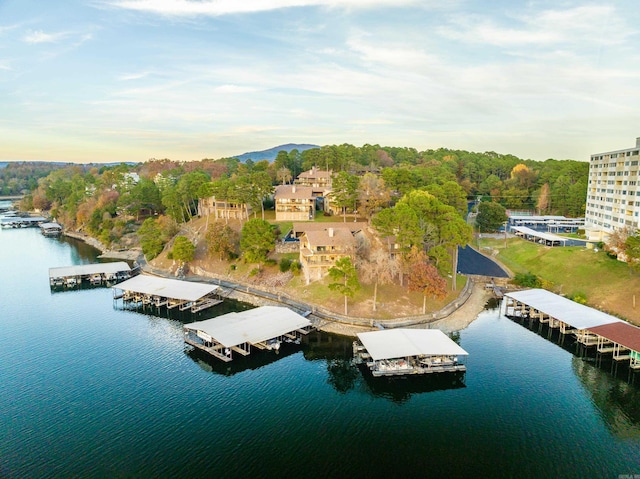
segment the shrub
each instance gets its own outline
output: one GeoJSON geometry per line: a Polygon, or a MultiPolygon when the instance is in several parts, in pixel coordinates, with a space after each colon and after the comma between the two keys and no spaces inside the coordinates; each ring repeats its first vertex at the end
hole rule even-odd
{"type": "Polygon", "coordinates": [[[298,261],[292,261],[289,269],[294,275],[299,275],[301,271],[301,263],[298,261]]]}
{"type": "Polygon", "coordinates": [[[260,269],[258,268],[253,268],[249,273],[249,277],[252,277],[258,275],[260,273],[260,269]]]}
{"type": "Polygon", "coordinates": [[[581,292],[577,292],[569,296],[569,299],[573,300],[573,301],[583,305],[587,303],[587,298],[585,293],[581,292]]]}
{"type": "Polygon", "coordinates": [[[280,271],[284,273],[290,270],[291,264],[292,264],[292,260],[288,258],[282,258],[279,264],[279,267],[280,271]]]}
{"type": "Polygon", "coordinates": [[[521,274],[516,274],[514,280],[513,278],[513,283],[520,286],[533,288],[537,288],[541,287],[541,282],[539,278],[535,275],[531,273],[521,274]]]}

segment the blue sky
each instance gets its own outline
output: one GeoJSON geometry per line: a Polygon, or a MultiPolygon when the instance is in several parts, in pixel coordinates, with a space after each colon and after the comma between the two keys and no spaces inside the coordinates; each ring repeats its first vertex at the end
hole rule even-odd
{"type": "Polygon", "coordinates": [[[541,160],[548,158],[587,160],[591,153],[632,147],[640,133],[640,11],[635,1],[601,1],[343,0],[0,0],[0,160],[144,161],[150,158],[169,158],[183,161],[222,157],[291,142],[299,143],[410,146],[420,150],[443,147],[516,154],[520,157],[541,160]]]}

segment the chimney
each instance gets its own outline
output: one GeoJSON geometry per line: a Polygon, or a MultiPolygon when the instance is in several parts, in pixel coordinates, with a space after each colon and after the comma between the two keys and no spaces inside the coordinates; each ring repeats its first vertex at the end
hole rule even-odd
{"type": "Polygon", "coordinates": [[[328,228],[328,233],[329,237],[334,237],[334,229],[332,228],[328,228]]]}
{"type": "Polygon", "coordinates": [[[295,193],[296,191],[296,187],[294,184],[292,187],[292,193],[295,193]]]}
{"type": "Polygon", "coordinates": [[[639,148],[640,148],[640,137],[637,137],[636,140],[636,147],[639,148]]]}

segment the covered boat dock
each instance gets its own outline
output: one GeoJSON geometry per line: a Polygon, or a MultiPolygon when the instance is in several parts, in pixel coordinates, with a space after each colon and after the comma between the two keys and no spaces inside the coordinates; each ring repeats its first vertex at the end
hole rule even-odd
{"type": "Polygon", "coordinates": [[[168,309],[177,308],[181,311],[189,310],[194,313],[198,312],[221,303],[222,299],[217,296],[219,286],[195,282],[170,279],[143,274],[113,286],[114,296],[114,301],[122,299],[124,305],[149,305],[159,307],[164,306],[168,309]]]}
{"type": "Polygon", "coordinates": [[[0,225],[4,228],[17,228],[26,227],[37,226],[47,221],[47,219],[43,217],[37,216],[38,217],[33,216],[33,217],[10,216],[0,219],[0,225]]]}
{"type": "Polygon", "coordinates": [[[251,352],[251,347],[266,350],[278,350],[282,342],[297,342],[301,336],[309,333],[312,328],[312,324],[308,319],[286,307],[268,306],[264,306],[241,312],[233,312],[210,319],[183,325],[184,341],[188,344],[226,362],[232,361],[234,352],[247,357],[251,352]]]}
{"type": "Polygon", "coordinates": [[[43,235],[46,236],[59,236],[62,232],[62,226],[56,222],[47,222],[45,223],[41,223],[39,226],[43,235]]]}
{"type": "Polygon", "coordinates": [[[131,274],[131,267],[125,262],[111,262],[109,263],[103,263],[49,268],[49,278],[51,287],[61,286],[74,287],[81,284],[83,281],[89,284],[98,285],[105,282],[116,281],[128,278],[131,274]]]}
{"type": "Polygon", "coordinates": [[[436,329],[390,329],[377,331],[358,333],[358,340],[353,343],[355,363],[365,364],[374,376],[398,376],[447,372],[466,372],[466,366],[463,361],[468,353],[441,331],[436,329]]]}
{"type": "Polygon", "coordinates": [[[575,302],[563,297],[542,289],[532,289],[506,294],[506,307],[505,314],[509,316],[527,318],[532,321],[538,320],[542,324],[547,323],[550,328],[558,328],[562,334],[570,334],[574,335],[578,343],[586,348],[595,347],[597,355],[612,354],[612,359],[617,362],[629,361],[630,370],[640,370],[640,328],[608,314],[575,302]]]}
{"type": "Polygon", "coordinates": [[[585,346],[595,346],[598,342],[597,335],[591,332],[592,328],[613,323],[619,323],[623,321],[611,315],[578,303],[566,298],[543,289],[531,289],[522,291],[506,293],[506,307],[505,314],[509,316],[526,317],[532,320],[537,320],[542,324],[548,324],[550,329],[559,329],[562,334],[573,334],[579,343],[585,346]]]}
{"type": "Polygon", "coordinates": [[[515,235],[523,238],[527,240],[550,246],[566,246],[568,239],[554,234],[537,231],[528,227],[522,226],[512,226],[510,230],[515,231],[515,235]]]}

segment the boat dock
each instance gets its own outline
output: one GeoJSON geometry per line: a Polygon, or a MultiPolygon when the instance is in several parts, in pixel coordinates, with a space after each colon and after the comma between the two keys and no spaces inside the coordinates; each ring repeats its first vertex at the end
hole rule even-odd
{"type": "Polygon", "coordinates": [[[210,319],[183,325],[184,340],[187,344],[206,352],[212,356],[225,362],[232,362],[234,353],[244,356],[251,354],[252,347],[256,349],[278,351],[282,342],[299,342],[301,336],[307,334],[313,329],[312,324],[308,319],[286,307],[268,306],[264,306],[241,312],[233,312],[210,319]]]}
{"type": "Polygon", "coordinates": [[[400,376],[452,372],[466,372],[464,361],[468,353],[441,331],[436,329],[389,329],[377,331],[358,333],[358,340],[353,343],[355,364],[364,364],[374,377],[383,376],[400,376]]]}
{"type": "Polygon", "coordinates": [[[132,272],[130,266],[125,262],[112,262],[110,263],[103,263],[49,268],[49,279],[51,287],[68,287],[72,288],[80,285],[83,283],[94,285],[99,285],[110,282],[123,280],[130,277],[132,272]]]}
{"type": "Polygon", "coordinates": [[[39,226],[43,235],[46,236],[59,236],[62,232],[62,226],[56,222],[47,222],[39,224],[39,226]]]}
{"type": "Polygon", "coordinates": [[[532,321],[537,321],[541,324],[548,324],[550,329],[558,329],[562,335],[573,335],[578,343],[587,348],[595,347],[597,354],[612,354],[612,359],[617,362],[629,362],[630,369],[635,370],[640,369],[640,328],[608,314],[575,302],[563,297],[542,289],[532,289],[505,294],[506,302],[505,315],[515,317],[526,318],[532,321]]]}
{"type": "Polygon", "coordinates": [[[46,218],[38,216],[39,217],[33,217],[9,216],[7,217],[0,218],[0,226],[4,228],[17,228],[37,226],[48,221],[46,218]]]}
{"type": "Polygon", "coordinates": [[[219,304],[223,301],[218,294],[220,287],[215,285],[170,279],[142,274],[113,286],[113,301],[122,300],[124,306],[143,306],[147,305],[172,309],[177,308],[181,311],[188,310],[195,313],[219,304]]]}

